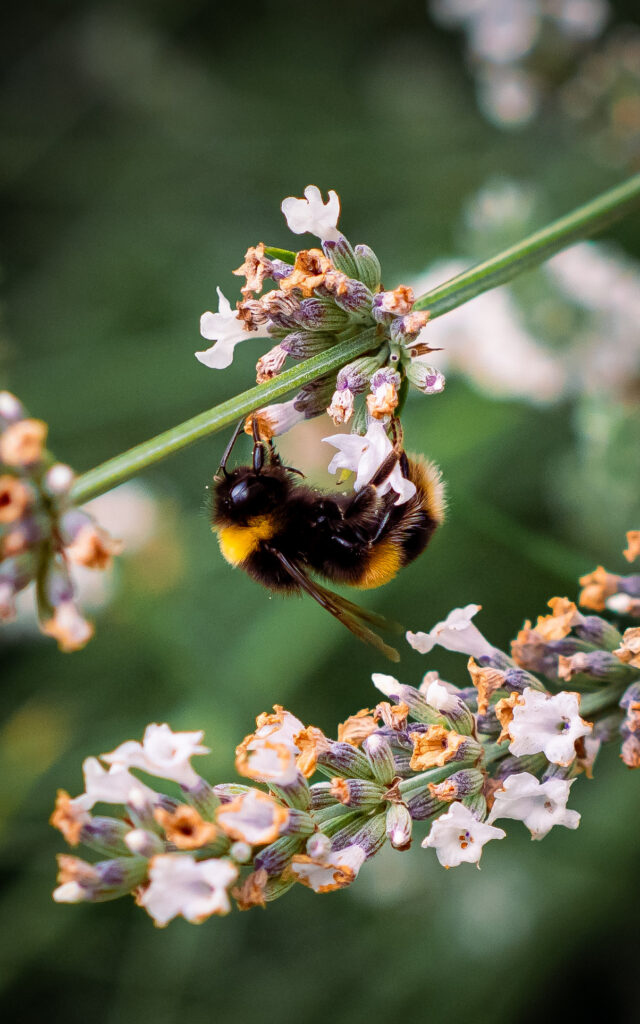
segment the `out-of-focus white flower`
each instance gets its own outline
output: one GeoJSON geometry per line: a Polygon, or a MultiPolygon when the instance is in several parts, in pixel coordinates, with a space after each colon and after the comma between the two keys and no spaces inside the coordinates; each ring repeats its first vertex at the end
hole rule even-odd
{"type": "Polygon", "coordinates": [[[515,704],[513,710],[513,717],[507,728],[512,741],[509,745],[510,752],[516,757],[541,752],[553,763],[566,766],[575,759],[575,741],[591,733],[592,724],[585,721],[579,716],[579,693],[564,691],[554,696],[550,696],[538,690],[526,688],[515,704]]]}
{"type": "Polygon", "coordinates": [[[478,104],[488,120],[500,127],[515,127],[524,125],[531,121],[538,112],[541,95],[535,77],[523,68],[511,66],[499,66],[487,64],[478,75],[478,104]]]}
{"type": "Polygon", "coordinates": [[[268,844],[276,840],[289,819],[288,810],[265,793],[252,789],[235,799],[220,806],[216,812],[216,821],[231,838],[252,845],[268,844]]]}
{"type": "Polygon", "coordinates": [[[202,314],[200,322],[200,332],[203,338],[216,342],[209,349],[195,353],[196,358],[207,367],[221,369],[228,367],[232,363],[235,346],[249,337],[256,337],[260,336],[259,332],[247,330],[244,322],[231,307],[229,302],[218,287],[219,306],[217,314],[209,311],[202,314]]]}
{"type": "Polygon", "coordinates": [[[488,819],[489,824],[498,819],[508,818],[522,821],[530,831],[533,839],[539,840],[545,837],[554,825],[561,825],[573,829],[578,828],[581,815],[577,812],[566,808],[570,788],[575,780],[549,779],[543,783],[530,773],[524,772],[508,776],[504,781],[501,789],[496,792],[493,806],[488,819]]]}
{"type": "Polygon", "coordinates": [[[410,645],[420,653],[428,653],[436,644],[448,650],[470,655],[476,658],[495,655],[497,651],[484,637],[471,620],[480,609],[480,605],[470,604],[462,608],[454,609],[445,620],[436,624],[430,632],[407,632],[406,638],[410,645]]]}
{"type": "Polygon", "coordinates": [[[447,868],[457,866],[463,862],[477,863],[481,856],[484,844],[493,839],[503,839],[506,834],[503,830],[482,822],[463,804],[456,800],[445,814],[440,816],[433,824],[429,834],[420,845],[425,848],[431,847],[435,849],[440,864],[447,868]]]}
{"type": "Polygon", "coordinates": [[[304,191],[304,199],[289,197],[283,200],[281,207],[289,228],[294,234],[301,234],[307,232],[314,234],[322,240],[336,240],[340,237],[340,233],[337,229],[337,224],[340,213],[340,201],[336,192],[331,189],[328,193],[328,201],[324,205],[320,191],[315,185],[308,185],[304,191]]]}
{"type": "Polygon", "coordinates": [[[287,870],[297,881],[312,889],[317,893],[324,893],[343,888],[353,882],[366,858],[365,852],[360,845],[354,844],[340,851],[322,852],[322,850],[314,857],[307,854],[294,856],[287,870]]]}
{"type": "Polygon", "coordinates": [[[126,741],[110,753],[100,755],[107,764],[139,768],[155,776],[172,780],[186,788],[191,788],[198,785],[200,778],[190,764],[190,758],[195,755],[210,753],[210,749],[202,745],[203,731],[185,732],[173,732],[167,723],[160,725],[154,723],[147,726],[142,743],[135,741],[126,741]]]}
{"type": "MultiPolygon", "coordinates": [[[[382,422],[375,420],[370,423],[365,435],[353,434],[338,434],[321,439],[339,449],[338,453],[333,457],[328,467],[328,473],[334,473],[343,468],[356,473],[354,490],[359,491],[369,483],[393,447],[382,422]]],[[[391,490],[399,494],[395,504],[400,505],[410,500],[416,493],[416,486],[403,476],[399,465],[397,462],[386,480],[376,488],[381,496],[391,490]]]]}
{"type": "Polygon", "coordinates": [[[228,860],[214,858],[198,862],[189,854],[166,854],[153,857],[149,871],[150,883],[138,899],[158,926],[164,926],[175,917],[182,916],[191,923],[200,923],[213,914],[223,915],[229,913],[231,907],[227,889],[237,878],[238,868],[228,860]]]}
{"type": "Polygon", "coordinates": [[[42,624],[42,632],[56,639],[62,652],[72,652],[82,649],[94,635],[95,629],[92,623],[84,618],[73,601],[63,601],[56,607],[52,618],[42,624]]]}
{"type": "Polygon", "coordinates": [[[137,803],[155,803],[158,799],[158,794],[130,773],[125,765],[113,764],[107,771],[96,757],[88,757],[83,763],[83,770],[85,786],[85,793],[71,801],[72,807],[87,811],[91,810],[96,803],[124,804],[132,802],[132,798],[137,803]]]}
{"type": "MultiPolygon", "coordinates": [[[[565,392],[567,376],[563,363],[541,345],[538,339],[528,332],[513,294],[506,287],[484,293],[447,314],[430,322],[418,337],[418,341],[444,350],[417,357],[413,362],[417,364],[423,362],[434,363],[438,369],[461,372],[477,387],[493,396],[509,396],[525,398],[535,402],[545,403],[557,400],[565,392]]],[[[467,269],[463,261],[451,261],[437,264],[414,284],[417,294],[427,291],[467,269]]]]}

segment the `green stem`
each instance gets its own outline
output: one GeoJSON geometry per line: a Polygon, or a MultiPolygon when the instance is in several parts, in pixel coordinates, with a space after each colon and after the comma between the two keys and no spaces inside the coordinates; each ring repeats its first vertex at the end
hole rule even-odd
{"type": "Polygon", "coordinates": [[[368,330],[356,337],[341,343],[295,366],[269,381],[259,385],[144,442],[113,458],[80,476],[75,482],[71,496],[74,503],[81,504],[123,482],[149,466],[169,456],[183,448],[231,425],[235,425],[239,418],[283,397],[322,375],[339,368],[372,348],[372,336],[368,330]]]}
{"type": "MultiPolygon", "coordinates": [[[[320,376],[338,369],[353,359],[371,349],[371,335],[366,331],[355,338],[345,341],[283,373],[272,380],[259,385],[140,444],[85,473],[76,480],[72,492],[73,502],[80,504],[106,491],[183,448],[233,424],[240,418],[269,403],[280,399],[320,376]]],[[[470,269],[416,300],[415,309],[429,309],[433,319],[459,306],[485,291],[501,285],[572,244],[601,230],[640,203],[640,178],[639,174],[492,258],[470,269]]]]}
{"type": "Polygon", "coordinates": [[[413,308],[430,310],[431,320],[465,303],[476,296],[511,280],[523,272],[536,266],[577,241],[594,235],[640,204],[640,173],[531,235],[524,240],[442,284],[417,299],[413,308]]]}

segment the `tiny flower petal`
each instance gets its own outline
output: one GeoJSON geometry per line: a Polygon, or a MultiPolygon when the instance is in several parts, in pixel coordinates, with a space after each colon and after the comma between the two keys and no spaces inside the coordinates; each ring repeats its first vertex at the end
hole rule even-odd
{"type": "Polygon", "coordinates": [[[219,307],[217,314],[209,311],[202,314],[200,322],[200,334],[207,340],[212,340],[216,343],[205,351],[200,351],[195,353],[197,359],[207,367],[221,369],[228,367],[232,363],[235,345],[251,336],[256,337],[258,332],[249,332],[236,311],[232,310],[229,302],[218,287],[219,307]]]}
{"type": "Polygon", "coordinates": [[[415,633],[407,632],[406,637],[410,645],[421,653],[427,653],[437,644],[448,650],[463,653],[477,658],[484,656],[492,657],[498,652],[483,636],[471,620],[480,609],[480,605],[470,604],[462,608],[454,609],[445,620],[437,623],[429,633],[421,632],[415,633]]]}
{"type": "Polygon", "coordinates": [[[91,810],[96,802],[123,804],[130,803],[133,795],[137,801],[140,797],[151,803],[158,801],[158,794],[130,773],[124,765],[114,764],[107,771],[97,758],[91,757],[84,760],[83,766],[85,793],[71,801],[74,809],[79,808],[86,811],[91,810]]]}

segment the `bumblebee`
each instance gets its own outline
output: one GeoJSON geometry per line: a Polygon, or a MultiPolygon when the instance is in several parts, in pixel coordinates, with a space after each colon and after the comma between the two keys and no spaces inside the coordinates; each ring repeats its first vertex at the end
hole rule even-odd
{"type": "Polygon", "coordinates": [[[287,594],[307,593],[353,633],[396,662],[400,654],[369,627],[402,629],[383,617],[360,607],[319,584],[312,574],[359,589],[371,589],[384,585],[423,551],[444,516],[444,490],[439,469],[421,456],[407,455],[403,450],[399,426],[394,420],[394,446],[368,485],[355,494],[317,492],[294,478],[303,474],[283,464],[271,441],[263,442],[254,428],[253,464],[227,471],[227,461],[243,424],[239,424],[224,454],[215,481],[212,523],[223,557],[270,590],[287,594]],[[402,505],[394,504],[397,494],[392,490],[380,495],[380,489],[398,462],[403,475],[416,486],[416,494],[402,505]]]}

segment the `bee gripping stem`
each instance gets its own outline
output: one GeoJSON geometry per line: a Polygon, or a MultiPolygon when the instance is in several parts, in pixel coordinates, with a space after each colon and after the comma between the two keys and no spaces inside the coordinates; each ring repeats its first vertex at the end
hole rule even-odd
{"type": "MultiPolygon", "coordinates": [[[[277,400],[318,378],[338,370],[352,360],[378,347],[368,330],[343,341],[275,377],[132,448],[81,475],[75,482],[71,494],[74,503],[79,504],[99,495],[185,447],[231,425],[241,416],[245,417],[259,408],[277,400]]],[[[640,205],[640,173],[499,254],[446,282],[417,299],[414,308],[430,311],[431,320],[454,309],[480,294],[511,280],[521,273],[537,265],[580,239],[589,237],[640,205]]],[[[291,263],[293,254],[285,250],[265,248],[267,255],[291,263]]]]}

